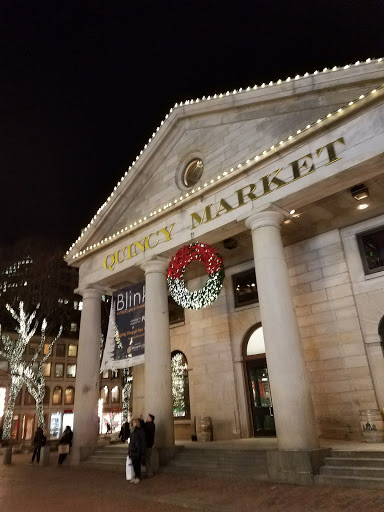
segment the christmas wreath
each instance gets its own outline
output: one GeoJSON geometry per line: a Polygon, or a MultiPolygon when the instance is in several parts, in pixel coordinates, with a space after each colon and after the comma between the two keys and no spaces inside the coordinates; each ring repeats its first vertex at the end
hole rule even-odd
{"type": "Polygon", "coordinates": [[[218,296],[222,287],[225,275],[223,263],[223,259],[214,248],[206,244],[197,242],[184,246],[178,250],[172,259],[168,267],[167,278],[168,285],[171,295],[175,301],[184,308],[193,309],[199,309],[210,305],[218,296]],[[185,270],[188,264],[193,261],[199,261],[205,266],[208,275],[208,279],[205,285],[202,289],[191,292],[186,288],[183,276],[185,270]]]}

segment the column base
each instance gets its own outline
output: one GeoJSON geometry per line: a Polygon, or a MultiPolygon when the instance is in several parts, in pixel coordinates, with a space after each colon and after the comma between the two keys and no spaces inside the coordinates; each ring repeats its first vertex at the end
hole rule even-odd
{"type": "Polygon", "coordinates": [[[179,448],[175,446],[170,446],[172,447],[156,447],[154,448],[152,453],[157,452],[158,456],[158,465],[161,466],[168,464],[169,461],[174,458],[176,454],[179,450],[179,448]]]}
{"type": "Polygon", "coordinates": [[[92,445],[88,446],[73,447],[68,457],[68,461],[70,465],[74,465],[75,466],[79,465],[82,461],[87,459],[90,455],[92,455],[97,447],[98,446],[92,445]]]}
{"type": "Polygon", "coordinates": [[[267,467],[270,480],[277,482],[293,483],[303,485],[310,485],[314,483],[314,475],[319,474],[319,469],[325,458],[331,455],[331,449],[317,449],[313,450],[294,450],[290,451],[286,450],[267,451],[267,467]]]}

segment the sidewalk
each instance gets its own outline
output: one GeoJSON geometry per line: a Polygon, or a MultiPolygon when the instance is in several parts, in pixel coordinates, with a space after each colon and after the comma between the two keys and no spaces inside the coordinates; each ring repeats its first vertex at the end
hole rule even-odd
{"type": "Polygon", "coordinates": [[[144,512],[186,512],[190,511],[213,512],[343,512],[359,512],[367,510],[378,512],[384,512],[384,491],[377,491],[318,486],[300,486],[249,481],[234,481],[194,476],[159,474],[149,480],[144,480],[137,485],[126,482],[124,474],[87,469],[82,467],[56,466],[57,454],[51,454],[51,466],[29,465],[30,455],[14,454],[12,466],[0,466],[0,512],[105,512],[109,511],[144,512]]]}

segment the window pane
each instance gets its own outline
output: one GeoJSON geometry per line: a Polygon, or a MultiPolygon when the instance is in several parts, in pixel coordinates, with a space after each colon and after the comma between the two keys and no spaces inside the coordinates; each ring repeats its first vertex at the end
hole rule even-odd
{"type": "Polygon", "coordinates": [[[68,356],[71,357],[77,357],[77,345],[72,345],[72,344],[68,346],[68,356]]]}
{"type": "Polygon", "coordinates": [[[67,371],[66,373],[67,377],[76,377],[76,364],[67,364],[67,371]]]}
{"type": "Polygon", "coordinates": [[[33,397],[28,391],[26,388],[24,398],[24,405],[34,405],[35,403],[35,401],[33,397]]]}
{"type": "Polygon", "coordinates": [[[170,296],[168,297],[169,315],[169,323],[170,325],[182,322],[185,322],[185,315],[184,308],[175,302],[173,298],[170,296]]]}
{"type": "Polygon", "coordinates": [[[53,395],[52,402],[53,405],[61,405],[62,399],[62,389],[59,387],[55,387],[53,391],[53,395]]]}
{"type": "Polygon", "coordinates": [[[74,388],[72,387],[67,387],[65,391],[64,401],[65,405],[72,405],[74,402],[74,388]]]}
{"type": "Polygon", "coordinates": [[[120,387],[116,386],[112,388],[111,393],[111,401],[112,403],[116,403],[119,402],[119,388],[120,387]]]}
{"type": "Polygon", "coordinates": [[[35,353],[38,348],[39,344],[37,343],[29,343],[29,355],[34,355],[35,353]]]}
{"type": "Polygon", "coordinates": [[[105,385],[102,389],[101,387],[100,398],[103,399],[103,402],[106,403],[108,402],[108,387],[106,386],[105,385]]]}
{"type": "Polygon", "coordinates": [[[4,373],[8,372],[8,361],[0,361],[0,372],[6,372],[4,373]]]}
{"type": "Polygon", "coordinates": [[[44,405],[49,405],[50,399],[50,391],[49,387],[45,386],[45,392],[43,402],[44,405]]]}
{"type": "Polygon", "coordinates": [[[50,437],[53,438],[57,438],[60,436],[61,424],[61,414],[62,413],[58,412],[56,413],[52,413],[51,415],[50,430],[50,437]]]}
{"type": "Polygon", "coordinates": [[[63,377],[64,373],[64,364],[62,363],[56,363],[55,368],[55,377],[63,377]]]}
{"type": "Polygon", "coordinates": [[[50,377],[51,373],[51,364],[50,362],[48,363],[44,363],[43,366],[43,376],[46,377],[50,377]]]}
{"type": "Polygon", "coordinates": [[[104,370],[102,373],[102,378],[105,379],[103,378],[108,378],[109,376],[109,370],[104,370]]]}
{"type": "Polygon", "coordinates": [[[378,272],[384,270],[384,229],[382,228],[369,233],[361,235],[358,237],[361,254],[365,271],[368,274],[378,272]]]}
{"type": "Polygon", "coordinates": [[[235,307],[239,307],[255,303],[258,303],[258,296],[256,278],[254,269],[251,269],[244,272],[237,274],[233,276],[233,282],[235,298],[235,307]]]}
{"type": "Polygon", "coordinates": [[[56,356],[59,357],[65,357],[65,348],[66,348],[65,344],[58,344],[56,347],[56,356]]]}
{"type": "Polygon", "coordinates": [[[44,355],[48,354],[50,344],[46,343],[45,345],[44,343],[44,347],[43,351],[44,355]]]}
{"type": "Polygon", "coordinates": [[[73,332],[77,332],[77,324],[76,322],[72,322],[71,325],[70,329],[72,333],[73,332]]]}

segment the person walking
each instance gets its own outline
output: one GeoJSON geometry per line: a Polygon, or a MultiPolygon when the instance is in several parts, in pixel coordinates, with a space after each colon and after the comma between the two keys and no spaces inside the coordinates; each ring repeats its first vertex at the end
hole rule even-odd
{"type": "Polygon", "coordinates": [[[40,456],[41,448],[45,443],[46,439],[42,428],[38,427],[35,433],[33,442],[34,448],[33,454],[32,456],[31,463],[33,464],[36,457],[36,461],[38,464],[40,460],[40,456]]]}
{"type": "Polygon", "coordinates": [[[129,445],[128,454],[131,459],[135,475],[135,478],[130,481],[133,483],[139,483],[141,478],[141,461],[145,454],[145,433],[143,428],[141,428],[141,424],[139,419],[133,419],[131,423],[132,427],[130,437],[130,441],[129,445]]]}
{"type": "Polygon", "coordinates": [[[119,435],[119,437],[122,443],[126,443],[125,442],[128,438],[129,440],[130,434],[129,424],[127,420],[122,426],[119,435]]]}
{"type": "Polygon", "coordinates": [[[149,414],[145,423],[143,421],[142,424],[144,429],[145,435],[146,444],[145,453],[145,457],[146,473],[148,478],[151,478],[153,475],[152,460],[151,462],[152,452],[152,448],[154,443],[155,433],[155,425],[154,421],[156,416],[149,414]]]}
{"type": "Polygon", "coordinates": [[[58,452],[59,451],[58,465],[62,465],[66,457],[70,452],[70,448],[72,445],[73,433],[70,427],[68,425],[65,429],[63,434],[59,442],[58,452]]]}

